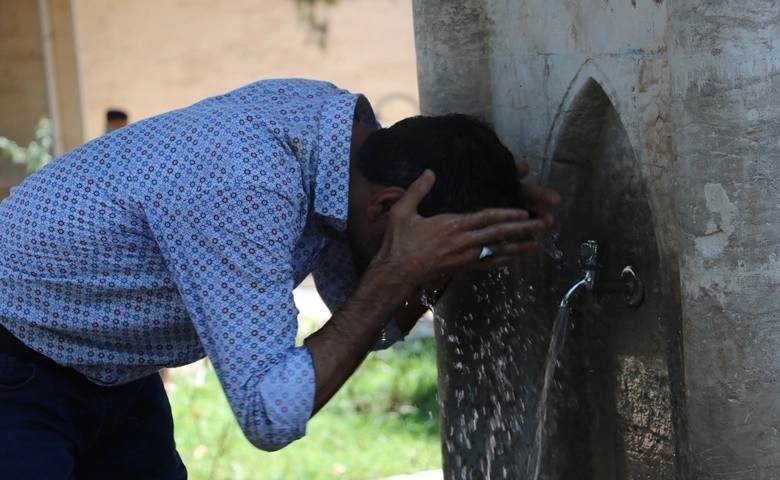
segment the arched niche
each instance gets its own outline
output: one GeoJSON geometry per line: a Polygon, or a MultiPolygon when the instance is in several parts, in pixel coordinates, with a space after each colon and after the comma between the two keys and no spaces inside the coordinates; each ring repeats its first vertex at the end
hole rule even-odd
{"type": "Polygon", "coordinates": [[[560,115],[560,123],[546,169],[546,183],[564,196],[564,206],[559,210],[557,247],[563,254],[560,260],[546,259],[544,268],[550,319],[566,290],[581,274],[577,260],[578,244],[587,239],[606,241],[610,249],[609,263],[601,274],[603,278],[618,279],[623,266],[633,265],[645,281],[645,299],[639,307],[629,306],[622,295],[583,293],[572,307],[570,334],[556,374],[557,388],[552,396],[548,430],[551,434],[544,456],[544,469],[552,478],[613,479],[636,478],[673,478],[675,470],[674,428],[669,376],[668,353],[670,332],[664,316],[668,310],[663,303],[674,300],[662,296],[663,265],[660,260],[653,216],[636,154],[619,114],[601,84],[592,78],[587,78],[560,115]]]}

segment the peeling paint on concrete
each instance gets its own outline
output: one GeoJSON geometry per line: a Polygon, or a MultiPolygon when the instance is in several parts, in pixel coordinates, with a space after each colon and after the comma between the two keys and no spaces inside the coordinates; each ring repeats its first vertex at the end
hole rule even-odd
{"type": "Polygon", "coordinates": [[[706,258],[712,258],[722,253],[728,245],[728,238],[733,233],[735,228],[734,224],[738,213],[738,208],[730,200],[726,191],[720,183],[709,183],[704,186],[704,196],[708,210],[713,217],[708,223],[705,233],[694,239],[698,251],[706,258]]]}

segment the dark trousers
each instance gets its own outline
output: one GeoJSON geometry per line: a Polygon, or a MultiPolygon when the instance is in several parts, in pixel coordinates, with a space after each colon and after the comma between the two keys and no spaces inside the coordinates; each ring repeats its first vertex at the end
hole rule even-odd
{"type": "Polygon", "coordinates": [[[0,478],[10,480],[24,480],[147,479],[152,480],[187,479],[187,472],[175,448],[171,410],[160,376],[155,374],[127,384],[110,387],[101,387],[89,381],[74,370],[59,366],[44,357],[39,359],[19,351],[18,344],[11,349],[0,334],[0,478]]]}

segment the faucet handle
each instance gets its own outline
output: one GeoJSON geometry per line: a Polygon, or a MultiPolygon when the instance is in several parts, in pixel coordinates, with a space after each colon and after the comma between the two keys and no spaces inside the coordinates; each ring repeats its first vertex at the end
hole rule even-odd
{"type": "Polygon", "coordinates": [[[587,240],[580,244],[579,249],[579,259],[580,267],[586,271],[590,271],[601,270],[606,266],[609,254],[609,249],[607,241],[587,240]]]}

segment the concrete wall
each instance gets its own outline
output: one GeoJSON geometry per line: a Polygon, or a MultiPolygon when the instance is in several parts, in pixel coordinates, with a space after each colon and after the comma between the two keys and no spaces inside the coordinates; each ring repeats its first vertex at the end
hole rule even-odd
{"type": "MultiPolygon", "coordinates": [[[[579,382],[579,414],[560,408],[555,448],[559,465],[548,451],[546,476],[567,479],[561,460],[587,467],[584,478],[769,478],[778,476],[780,449],[777,436],[780,358],[778,354],[780,297],[778,223],[778,137],[778,13],[775,3],[648,1],[454,1],[414,3],[421,105],[424,113],[471,112],[489,120],[518,158],[530,162],[537,173],[529,179],[559,188],[570,201],[561,209],[560,239],[548,249],[562,248],[563,262],[554,262],[548,254],[524,261],[508,297],[524,296],[523,315],[505,319],[510,323],[548,322],[561,287],[578,270],[573,250],[583,235],[602,234],[618,247],[614,262],[644,261],[649,297],[631,318],[641,318],[632,331],[626,313],[603,305],[612,301],[589,297],[575,317],[568,362],[572,370],[594,364],[607,380],[579,382]],[[613,426],[586,425],[586,437],[592,444],[586,453],[567,443],[565,433],[578,433],[561,424],[599,417],[613,426]],[[593,408],[593,387],[610,390],[611,411],[593,408]],[[532,286],[544,285],[546,292],[527,293],[532,286]],[[609,331],[598,331],[599,317],[609,331]]],[[[486,368],[484,352],[464,351],[460,340],[456,355],[445,345],[439,364],[448,379],[441,382],[446,477],[477,478],[486,458],[492,458],[492,473],[521,472],[528,446],[527,425],[502,438],[518,446],[499,449],[516,460],[495,458],[494,436],[477,432],[458,442],[458,419],[485,416],[475,408],[486,395],[478,381],[465,388],[452,380],[452,362],[464,368],[486,368]]],[[[543,359],[505,341],[493,345],[509,364],[525,361],[515,379],[536,382],[543,359]]],[[[456,317],[464,312],[484,318],[491,311],[463,300],[466,288],[444,300],[443,312],[456,317]]],[[[469,338],[469,329],[459,321],[447,318],[440,339],[469,338]]],[[[528,423],[536,422],[531,409],[518,402],[528,423]]],[[[514,397],[530,401],[527,388],[517,387],[514,397]]],[[[519,333],[534,335],[533,324],[519,333]]]]}

